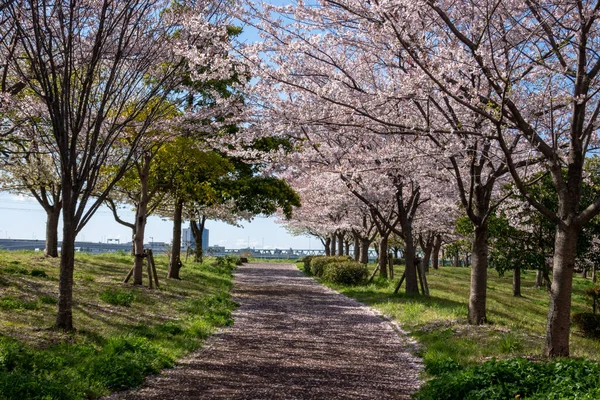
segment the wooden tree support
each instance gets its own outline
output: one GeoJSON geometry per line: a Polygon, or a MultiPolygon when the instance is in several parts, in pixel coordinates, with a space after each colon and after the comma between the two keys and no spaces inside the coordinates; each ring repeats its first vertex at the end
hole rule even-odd
{"type": "Polygon", "coordinates": [[[421,288],[421,294],[427,296],[429,296],[429,290],[426,278],[426,275],[424,271],[423,263],[422,263],[421,260],[417,261],[416,269],[420,286],[421,288]]]}
{"type": "Polygon", "coordinates": [[[394,292],[394,294],[396,294],[398,293],[400,288],[401,288],[402,284],[404,281],[406,276],[406,272],[405,271],[402,275],[400,280],[396,286],[394,292]]]}
{"type": "MultiPolygon", "coordinates": [[[[149,279],[148,288],[153,289],[155,285],[158,290],[159,286],[159,282],[154,259],[153,256],[152,249],[144,249],[143,254],[144,259],[145,258],[146,262],[147,272],[149,279]]],[[[133,275],[134,270],[133,266],[124,280],[126,284],[133,275]]]]}
{"type": "Polygon", "coordinates": [[[371,283],[373,280],[375,276],[379,269],[379,264],[377,264],[375,269],[370,277],[367,282],[367,285],[371,283]]]}

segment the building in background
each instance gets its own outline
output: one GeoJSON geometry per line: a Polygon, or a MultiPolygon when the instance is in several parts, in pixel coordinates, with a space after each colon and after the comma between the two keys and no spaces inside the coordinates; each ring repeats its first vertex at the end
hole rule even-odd
{"type": "MultiPolygon", "coordinates": [[[[195,247],[195,244],[191,228],[183,228],[182,231],[182,247],[184,248],[191,247],[195,247]]],[[[203,250],[207,250],[209,246],[209,230],[205,228],[202,235],[202,246],[203,250]]]]}

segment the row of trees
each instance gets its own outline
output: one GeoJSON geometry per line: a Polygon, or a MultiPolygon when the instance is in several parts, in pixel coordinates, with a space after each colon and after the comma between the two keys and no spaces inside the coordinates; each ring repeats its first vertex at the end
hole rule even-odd
{"type": "Polygon", "coordinates": [[[297,197],[289,185],[267,172],[259,156],[263,150],[278,146],[267,138],[237,146],[236,141],[245,103],[238,90],[248,78],[247,69],[230,56],[231,39],[241,31],[231,25],[230,3],[215,1],[128,0],[74,1],[1,0],[0,8],[0,149],[3,157],[0,172],[2,188],[33,195],[47,212],[47,255],[57,257],[58,223],[61,211],[63,221],[58,307],[55,328],[69,330],[74,328],[72,315],[75,238],[102,204],[107,204],[113,211],[116,220],[132,229],[134,259],[133,284],[141,284],[144,236],[147,216],[156,214],[174,219],[173,249],[169,267],[169,278],[179,278],[181,225],[183,220],[190,220],[197,242],[197,258],[201,260],[201,232],[208,217],[234,223],[260,213],[270,214],[280,207],[289,215],[293,206],[299,206],[297,197]],[[118,213],[124,203],[135,209],[135,221],[125,221],[118,213]]]}
{"type": "MultiPolygon", "coordinates": [[[[261,32],[263,40],[245,47],[240,55],[254,66],[253,74],[262,78],[251,90],[255,133],[275,132],[296,142],[303,151],[280,160],[288,169],[288,180],[301,192],[304,205],[315,204],[315,212],[304,212],[297,222],[308,231],[323,235],[342,229],[370,239],[368,225],[373,224],[383,244],[391,233],[399,235],[405,242],[406,291],[418,293],[414,259],[417,240],[427,247],[449,228],[458,215],[465,215],[472,227],[469,320],[473,325],[486,322],[486,281],[489,262],[490,224],[502,202],[516,194],[553,225],[552,278],[545,350],[548,356],[568,356],[572,280],[581,233],[600,211],[600,195],[583,196],[583,182],[594,170],[586,170],[586,161],[598,145],[599,85],[600,60],[599,56],[598,2],[574,0],[537,2],[504,0],[443,2],[434,0],[388,1],[323,0],[313,3],[295,2],[289,6],[247,6],[246,21],[261,32]],[[536,182],[546,178],[552,188],[553,205],[543,202],[536,190],[536,182]],[[353,221],[340,228],[341,214],[346,213],[353,221]]],[[[517,227],[518,219],[509,219],[509,223],[517,227]]]]}

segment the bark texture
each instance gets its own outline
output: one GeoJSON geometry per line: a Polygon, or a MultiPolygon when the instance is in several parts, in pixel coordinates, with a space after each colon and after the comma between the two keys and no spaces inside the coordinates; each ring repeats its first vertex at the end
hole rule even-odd
{"type": "Polygon", "coordinates": [[[169,264],[168,273],[167,278],[176,279],[180,279],[179,273],[182,265],[180,260],[181,250],[181,226],[182,222],[183,200],[177,200],[175,207],[173,221],[173,238],[171,256],[169,264]]]}
{"type": "Polygon", "coordinates": [[[58,205],[58,207],[53,207],[46,210],[47,215],[46,228],[46,235],[45,248],[44,252],[46,256],[51,257],[58,257],[58,225],[60,216],[61,206],[62,205],[58,205]]]}
{"type": "Polygon", "coordinates": [[[472,245],[472,257],[473,263],[471,271],[471,277],[470,292],[468,312],[468,319],[470,324],[477,325],[487,322],[486,307],[487,264],[488,252],[488,232],[487,221],[480,226],[475,228],[474,238],[472,245]]]}
{"type": "Polygon", "coordinates": [[[571,303],[572,282],[575,263],[578,232],[574,229],[561,229],[561,225],[557,226],[555,241],[555,249],[553,263],[553,275],[550,296],[550,302],[546,334],[545,355],[552,357],[569,357],[569,351],[570,317],[571,303]]]}
{"type": "Polygon", "coordinates": [[[388,235],[380,237],[379,248],[379,263],[378,261],[380,277],[387,279],[388,277],[388,235]]]}

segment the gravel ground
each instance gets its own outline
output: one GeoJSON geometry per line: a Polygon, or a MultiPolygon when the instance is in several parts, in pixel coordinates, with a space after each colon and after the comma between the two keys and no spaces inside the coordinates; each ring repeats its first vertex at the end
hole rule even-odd
{"type": "Polygon", "coordinates": [[[212,338],[202,350],[181,361],[178,366],[148,379],[142,388],[113,395],[110,399],[376,399],[408,399],[419,387],[420,361],[413,355],[414,345],[398,327],[379,316],[367,307],[335,292],[306,277],[293,264],[252,263],[238,268],[235,280],[234,298],[241,305],[234,314],[234,326],[212,338]]]}

